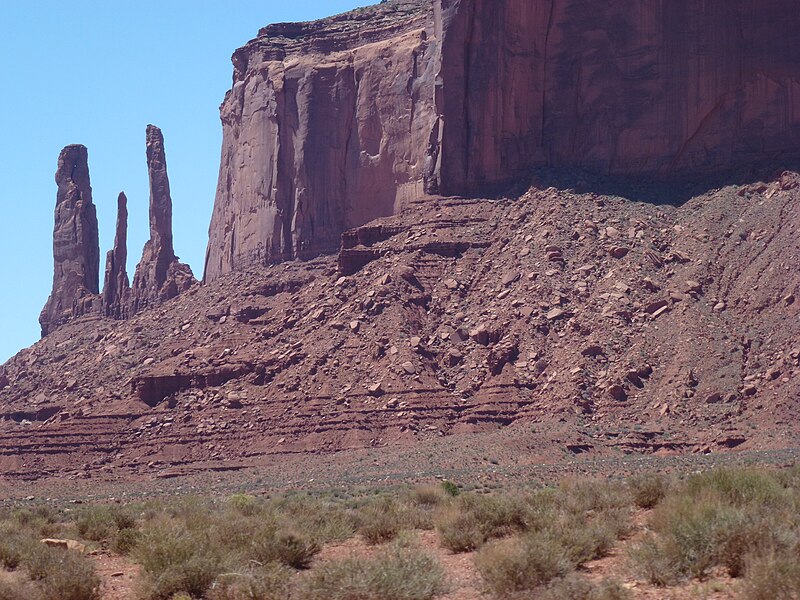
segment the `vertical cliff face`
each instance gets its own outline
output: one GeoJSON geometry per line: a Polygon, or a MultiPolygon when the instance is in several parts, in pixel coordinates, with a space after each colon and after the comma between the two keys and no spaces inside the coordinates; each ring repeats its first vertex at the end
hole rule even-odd
{"type": "Polygon", "coordinates": [[[220,176],[210,230],[205,279],[250,265],[334,250],[342,230],[396,211],[408,197],[427,194],[476,195],[499,190],[536,166],[582,168],[604,174],[657,177],[691,177],[763,163],[778,166],[800,159],[800,35],[800,14],[789,0],[616,0],[610,3],[593,0],[391,0],[381,5],[314,23],[270,26],[234,55],[234,83],[222,106],[223,142],[220,176]]]}
{"type": "Polygon", "coordinates": [[[211,226],[205,273],[206,281],[235,269],[287,258],[311,256],[338,248],[340,235],[345,229],[394,212],[405,200],[421,195],[425,153],[434,112],[430,87],[433,79],[430,0],[395,1],[316,23],[275,25],[262,30],[257,38],[234,54],[234,83],[221,108],[223,143],[221,169],[211,226]]]}
{"type": "Polygon", "coordinates": [[[71,145],[64,148],[60,154],[55,178],[58,189],[56,203],[53,247],[54,261],[54,272],[52,292],[39,318],[43,336],[71,318],[93,311],[99,305],[97,296],[99,292],[99,254],[98,225],[89,176],[87,148],[81,145],[71,145]]]}
{"type": "Polygon", "coordinates": [[[152,125],[148,125],[146,133],[146,149],[150,190],[149,208],[150,238],[145,244],[141,261],[137,265],[131,290],[129,308],[130,314],[134,314],[147,307],[152,306],[176,296],[190,287],[195,281],[189,266],[179,262],[174,253],[172,226],[172,202],[168,178],[163,136],[160,129],[152,125]]]}
{"type": "Polygon", "coordinates": [[[526,0],[437,0],[437,30],[442,40],[440,77],[444,128],[438,152],[443,156],[439,178],[443,193],[475,193],[507,182],[534,166],[580,166],[600,173],[669,176],[692,175],[798,156],[800,145],[800,38],[794,34],[800,25],[799,13],[788,0],[674,0],[669,2],[561,0],[531,3],[526,0]]]}
{"type": "Polygon", "coordinates": [[[130,287],[126,266],[127,260],[127,231],[128,221],[127,198],[123,191],[118,197],[118,202],[116,226],[116,230],[113,249],[107,253],[104,286],[102,295],[103,311],[106,316],[116,319],[123,319],[127,314],[127,305],[129,301],[130,287]]]}

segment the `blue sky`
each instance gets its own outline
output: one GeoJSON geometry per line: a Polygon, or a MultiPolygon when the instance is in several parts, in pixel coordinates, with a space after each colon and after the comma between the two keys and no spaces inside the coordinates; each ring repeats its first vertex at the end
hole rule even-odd
{"type": "Polygon", "coordinates": [[[39,338],[38,316],[52,285],[52,238],[56,161],[62,146],[76,142],[88,146],[90,174],[100,227],[101,280],[106,252],[113,242],[116,196],[124,189],[129,199],[129,273],[131,277],[147,235],[147,175],[145,159],[145,127],[150,122],[163,129],[174,207],[175,252],[201,276],[209,222],[218,174],[221,138],[218,108],[232,80],[231,53],[256,35],[259,28],[273,22],[310,20],[373,3],[368,0],[295,0],[287,3],[270,0],[135,0],[38,0],[2,3],[3,34],[0,38],[0,81],[4,82],[0,102],[3,127],[0,173],[0,363],[39,338]]]}

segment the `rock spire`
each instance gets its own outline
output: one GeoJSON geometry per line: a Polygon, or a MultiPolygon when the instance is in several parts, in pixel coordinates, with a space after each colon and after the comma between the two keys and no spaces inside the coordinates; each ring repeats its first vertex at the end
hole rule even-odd
{"type": "Polygon", "coordinates": [[[121,192],[118,197],[118,202],[115,239],[113,249],[107,253],[105,275],[105,282],[102,295],[103,312],[106,316],[116,319],[122,319],[126,317],[130,290],[130,284],[126,268],[127,258],[127,230],[128,222],[127,199],[125,193],[121,192]]]}
{"type": "Polygon", "coordinates": [[[146,133],[146,150],[150,190],[149,206],[150,238],[145,244],[142,257],[136,269],[131,292],[130,314],[134,314],[145,308],[172,298],[190,287],[195,280],[189,266],[179,262],[174,253],[172,226],[172,205],[162,131],[154,125],[148,125],[146,133]]]}
{"type": "Polygon", "coordinates": [[[90,183],[87,148],[82,145],[68,145],[61,151],[55,178],[58,189],[56,201],[54,235],[53,240],[54,272],[52,292],[39,318],[43,337],[69,319],[91,312],[99,308],[99,251],[98,222],[90,183]]]}

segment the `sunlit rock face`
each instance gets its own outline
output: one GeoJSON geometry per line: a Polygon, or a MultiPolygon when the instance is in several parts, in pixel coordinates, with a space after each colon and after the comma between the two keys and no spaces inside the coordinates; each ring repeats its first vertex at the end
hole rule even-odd
{"type": "Polygon", "coordinates": [[[312,23],[272,25],[233,55],[234,82],[221,107],[223,130],[222,158],[205,268],[207,282],[229,271],[289,258],[302,258],[336,250],[341,232],[377,217],[396,213],[411,199],[427,194],[468,195],[496,193],[535,167],[575,167],[610,175],[691,177],[757,165],[786,165],[800,156],[800,13],[786,0],[621,0],[603,3],[596,0],[397,0],[312,23]]]}

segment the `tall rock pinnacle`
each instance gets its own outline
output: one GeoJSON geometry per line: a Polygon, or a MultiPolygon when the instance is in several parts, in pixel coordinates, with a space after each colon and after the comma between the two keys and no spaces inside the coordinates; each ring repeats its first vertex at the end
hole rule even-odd
{"type": "Polygon", "coordinates": [[[162,130],[153,125],[148,125],[146,135],[147,160],[150,188],[149,210],[150,236],[144,247],[142,258],[135,271],[130,302],[131,314],[174,297],[189,287],[195,280],[188,265],[180,263],[174,253],[172,226],[172,202],[168,177],[162,130]]]}
{"type": "Polygon", "coordinates": [[[102,296],[103,311],[106,316],[116,319],[122,319],[126,317],[128,299],[130,292],[129,278],[126,270],[127,256],[127,227],[128,223],[127,198],[122,191],[118,197],[118,208],[116,226],[116,231],[113,249],[107,253],[105,275],[105,281],[102,296]]]}
{"type": "Polygon", "coordinates": [[[69,145],[60,152],[55,180],[58,187],[55,212],[55,221],[53,242],[54,272],[52,292],[39,317],[43,337],[71,318],[92,312],[97,308],[99,288],[99,250],[98,225],[89,176],[87,147],[81,145],[69,145]]]}

